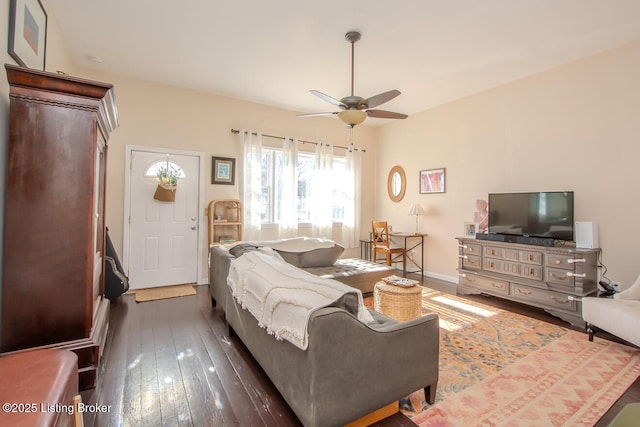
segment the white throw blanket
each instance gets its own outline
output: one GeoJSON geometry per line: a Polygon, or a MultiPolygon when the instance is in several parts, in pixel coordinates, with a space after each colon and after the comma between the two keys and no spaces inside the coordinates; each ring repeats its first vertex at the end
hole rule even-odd
{"type": "Polygon", "coordinates": [[[227,281],[236,300],[256,318],[259,324],[278,339],[285,339],[303,350],[308,347],[308,320],[315,310],[329,305],[347,293],[357,293],[359,302],[358,307],[358,319],[364,323],[369,323],[374,320],[364,305],[361,291],[334,280],[321,278],[297,268],[287,263],[275,252],[269,248],[264,248],[259,251],[249,252],[231,261],[227,281]]]}

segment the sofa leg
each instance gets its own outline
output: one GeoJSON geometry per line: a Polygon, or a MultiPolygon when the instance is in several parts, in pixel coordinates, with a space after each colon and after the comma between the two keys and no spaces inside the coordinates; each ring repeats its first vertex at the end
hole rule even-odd
{"type": "Polygon", "coordinates": [[[435,401],[437,385],[437,383],[428,386],[424,388],[425,395],[425,399],[428,404],[433,404],[435,401]]]}
{"type": "Polygon", "coordinates": [[[229,338],[231,338],[237,335],[231,326],[227,321],[228,333],[229,338]]]}
{"type": "Polygon", "coordinates": [[[586,331],[588,334],[588,338],[590,342],[593,342],[594,338],[595,330],[593,326],[589,323],[587,323],[586,326],[586,331]]]}

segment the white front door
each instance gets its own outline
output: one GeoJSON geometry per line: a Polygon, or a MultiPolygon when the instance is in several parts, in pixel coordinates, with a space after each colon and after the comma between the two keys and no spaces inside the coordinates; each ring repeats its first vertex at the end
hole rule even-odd
{"type": "Polygon", "coordinates": [[[129,279],[131,288],[136,289],[197,282],[199,204],[200,160],[198,156],[131,150],[129,233],[129,279]],[[168,161],[171,166],[180,169],[181,174],[173,202],[160,201],[153,198],[158,183],[154,171],[160,166],[166,165],[168,161]]]}

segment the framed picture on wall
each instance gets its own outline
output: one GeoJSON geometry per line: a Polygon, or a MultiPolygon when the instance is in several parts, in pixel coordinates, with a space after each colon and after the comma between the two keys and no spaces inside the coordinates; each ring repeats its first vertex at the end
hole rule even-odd
{"type": "Polygon", "coordinates": [[[235,181],[235,158],[217,157],[212,157],[212,177],[211,184],[219,184],[234,185],[235,181]]]}
{"type": "Polygon", "coordinates": [[[424,170],[420,171],[420,194],[435,193],[445,193],[445,168],[436,169],[424,170]]]}
{"type": "Polygon", "coordinates": [[[8,52],[16,61],[21,66],[44,71],[45,67],[47,27],[47,15],[42,5],[39,0],[11,0],[10,5],[8,45],[8,52]]]}

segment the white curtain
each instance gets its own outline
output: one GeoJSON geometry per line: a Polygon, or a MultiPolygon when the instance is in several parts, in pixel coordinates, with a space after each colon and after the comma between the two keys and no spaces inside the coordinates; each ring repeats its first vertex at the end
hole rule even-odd
{"type": "Polygon", "coordinates": [[[298,144],[298,139],[293,139],[285,138],[282,143],[281,186],[279,190],[280,205],[280,238],[288,238],[297,236],[298,226],[297,208],[298,196],[297,162],[298,144]]]}
{"type": "Polygon", "coordinates": [[[260,240],[261,228],[262,192],[261,171],[262,167],[261,163],[262,159],[262,135],[259,133],[255,134],[250,131],[241,131],[239,134],[242,139],[244,153],[243,158],[244,163],[242,187],[244,216],[244,240],[260,240]]]}
{"type": "Polygon", "coordinates": [[[343,223],[341,244],[346,248],[355,248],[359,246],[359,241],[361,229],[361,178],[362,156],[362,151],[350,148],[346,154],[346,160],[347,182],[345,182],[345,189],[346,195],[344,219],[343,223]]]}
{"type": "Polygon", "coordinates": [[[312,233],[314,237],[333,239],[333,192],[331,176],[333,167],[333,146],[330,144],[317,143],[315,151],[315,159],[313,176],[312,181],[312,189],[313,199],[311,209],[312,222],[313,226],[312,233]]]}

